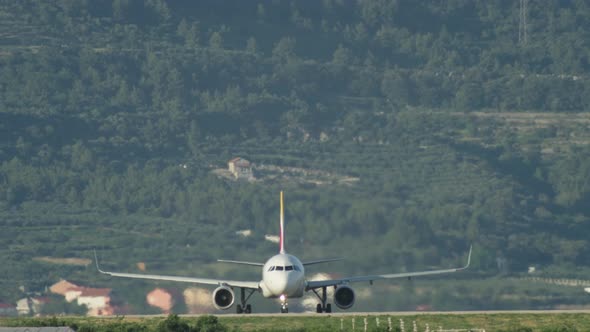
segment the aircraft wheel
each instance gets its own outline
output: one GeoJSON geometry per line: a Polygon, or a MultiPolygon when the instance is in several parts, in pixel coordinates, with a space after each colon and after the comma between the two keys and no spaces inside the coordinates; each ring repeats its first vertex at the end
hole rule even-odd
{"type": "Polygon", "coordinates": [[[239,314],[243,313],[243,310],[241,305],[237,305],[236,308],[236,313],[239,314]]]}
{"type": "Polygon", "coordinates": [[[322,306],[319,302],[316,307],[316,313],[321,313],[323,312],[322,307],[322,306]]]}
{"type": "Polygon", "coordinates": [[[325,311],[327,313],[331,313],[332,311],[331,305],[329,302],[326,306],[325,311]]]}
{"type": "Polygon", "coordinates": [[[288,308],[281,308],[281,313],[288,313],[288,308]]]}
{"type": "Polygon", "coordinates": [[[252,312],[251,305],[249,304],[247,304],[245,309],[245,313],[248,314],[250,314],[252,312]]]}

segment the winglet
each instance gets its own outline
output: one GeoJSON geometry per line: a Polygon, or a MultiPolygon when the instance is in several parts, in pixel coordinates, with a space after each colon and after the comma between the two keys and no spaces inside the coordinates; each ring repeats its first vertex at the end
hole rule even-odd
{"type": "Polygon", "coordinates": [[[94,249],[94,251],[95,263],[98,271],[103,274],[108,274],[108,273],[100,269],[98,261],[96,249],[94,249]]]}
{"type": "Polygon", "coordinates": [[[280,194],[280,233],[279,237],[280,247],[280,252],[281,254],[285,253],[284,246],[284,212],[283,195],[283,191],[281,191],[280,194]]]}
{"type": "Polygon", "coordinates": [[[467,269],[470,265],[471,259],[472,249],[472,245],[470,245],[470,251],[469,249],[467,264],[461,269],[467,269]]]}

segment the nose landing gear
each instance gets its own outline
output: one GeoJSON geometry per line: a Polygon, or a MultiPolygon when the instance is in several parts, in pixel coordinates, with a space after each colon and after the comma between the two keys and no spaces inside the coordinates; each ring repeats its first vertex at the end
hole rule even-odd
{"type": "Polygon", "coordinates": [[[288,313],[288,306],[287,299],[285,295],[281,295],[280,297],[281,305],[281,313],[288,313]]]}

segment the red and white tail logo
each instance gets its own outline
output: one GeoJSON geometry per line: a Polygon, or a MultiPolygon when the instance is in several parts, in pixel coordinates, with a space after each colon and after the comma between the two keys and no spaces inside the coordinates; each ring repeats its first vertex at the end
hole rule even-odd
{"type": "Polygon", "coordinates": [[[283,191],[281,191],[280,194],[280,231],[279,238],[280,252],[281,254],[285,253],[284,246],[284,214],[283,195],[283,191]]]}

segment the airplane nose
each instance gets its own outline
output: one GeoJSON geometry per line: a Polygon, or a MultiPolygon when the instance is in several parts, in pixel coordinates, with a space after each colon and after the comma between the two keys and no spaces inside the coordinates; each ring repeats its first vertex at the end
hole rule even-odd
{"type": "Polygon", "coordinates": [[[290,273],[281,278],[276,278],[269,284],[269,288],[273,294],[273,295],[277,296],[284,295],[291,296],[299,293],[301,286],[302,288],[303,279],[298,275],[294,273],[290,273]]]}
{"type": "Polygon", "coordinates": [[[274,294],[278,296],[279,295],[286,293],[286,289],[288,285],[288,279],[286,278],[278,278],[274,280],[273,280],[270,288],[274,294]]]}

